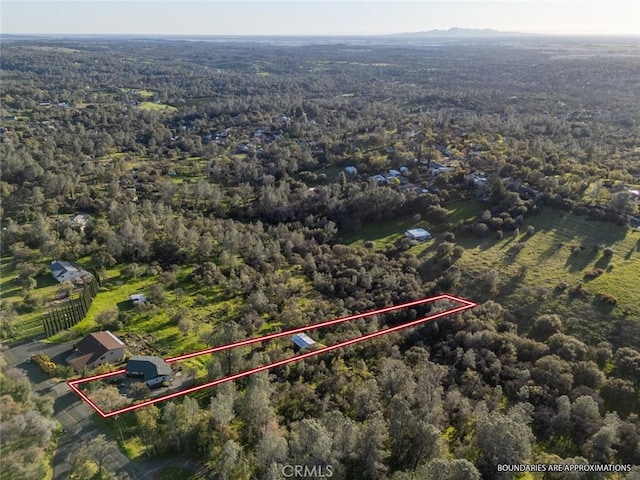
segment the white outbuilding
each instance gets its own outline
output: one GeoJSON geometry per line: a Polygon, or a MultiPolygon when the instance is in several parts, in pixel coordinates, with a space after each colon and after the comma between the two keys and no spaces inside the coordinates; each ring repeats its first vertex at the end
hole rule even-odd
{"type": "Polygon", "coordinates": [[[431,234],[427,230],[420,228],[416,228],[414,229],[410,229],[405,232],[405,236],[410,239],[420,242],[425,241],[431,238],[431,234]]]}

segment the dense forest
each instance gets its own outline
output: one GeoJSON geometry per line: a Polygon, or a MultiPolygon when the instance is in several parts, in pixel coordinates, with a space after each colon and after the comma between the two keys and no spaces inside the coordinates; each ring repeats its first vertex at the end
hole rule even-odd
{"type": "MultiPolygon", "coordinates": [[[[73,261],[100,276],[101,287],[84,320],[43,341],[53,343],[72,342],[90,331],[110,329],[142,353],[168,356],[442,293],[457,294],[480,304],[467,312],[120,416],[103,427],[132,458],[178,454],[199,460],[219,479],[282,478],[284,465],[312,465],[338,479],[513,479],[498,464],[640,464],[640,150],[640,88],[637,45],[595,39],[538,39],[424,44],[280,43],[102,39],[3,40],[0,144],[2,212],[2,299],[0,325],[4,345],[44,335],[42,323],[52,309],[79,294],[75,285],[50,281],[49,264],[54,260],[73,261]],[[426,228],[433,236],[424,243],[405,237],[405,229],[426,228]],[[150,301],[132,309],[124,300],[141,290],[150,301]]],[[[2,461],[23,478],[43,478],[33,459],[44,462],[54,427],[46,397],[34,396],[19,369],[2,369],[2,461]],[[34,455],[28,459],[17,439],[28,427],[43,434],[20,437],[34,455]]],[[[194,384],[280,358],[288,348],[265,345],[184,364],[194,384]]],[[[331,330],[318,339],[327,344],[425,314],[418,308],[331,330]]],[[[74,479],[109,474],[84,451],[72,463],[74,479]]],[[[593,473],[563,472],[522,478],[602,478],[593,473]]],[[[639,468],[605,478],[640,478],[639,468]]],[[[70,379],[75,372],[60,364],[54,375],[70,379]]],[[[102,385],[98,394],[109,400],[112,386],[102,385]]]]}

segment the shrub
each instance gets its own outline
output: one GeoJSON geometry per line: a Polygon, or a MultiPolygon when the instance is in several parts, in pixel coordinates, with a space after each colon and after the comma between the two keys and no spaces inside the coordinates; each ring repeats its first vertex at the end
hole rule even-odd
{"type": "Polygon", "coordinates": [[[488,224],[490,229],[493,230],[501,230],[504,226],[505,223],[503,219],[499,217],[494,217],[489,220],[488,224]]]}
{"type": "Polygon", "coordinates": [[[439,257],[444,258],[451,256],[453,254],[455,246],[453,243],[448,242],[444,242],[438,246],[437,253],[439,257]]]}
{"type": "Polygon", "coordinates": [[[591,279],[596,278],[604,273],[604,270],[600,268],[596,268],[585,273],[585,278],[591,279]]]}
{"type": "Polygon", "coordinates": [[[578,297],[588,297],[591,293],[586,289],[582,283],[580,283],[570,288],[568,293],[573,296],[578,297]]]}
{"type": "Polygon", "coordinates": [[[596,294],[596,298],[602,302],[603,303],[609,305],[615,305],[617,302],[617,298],[614,296],[610,294],[602,292],[600,292],[596,294]]]}
{"type": "Polygon", "coordinates": [[[43,372],[49,376],[53,376],[56,370],[56,364],[45,354],[35,354],[30,357],[41,369],[43,372]]]}
{"type": "Polygon", "coordinates": [[[485,272],[482,277],[482,283],[487,290],[492,294],[496,294],[498,290],[499,278],[499,273],[495,270],[492,269],[485,272]]]}
{"type": "Polygon", "coordinates": [[[533,235],[535,231],[535,227],[533,225],[529,225],[526,230],[527,235],[531,236],[533,235]]]}
{"type": "Polygon", "coordinates": [[[56,365],[55,368],[54,373],[56,377],[65,378],[71,378],[75,375],[75,371],[72,366],[66,365],[56,365]]]}
{"type": "Polygon", "coordinates": [[[117,308],[109,308],[99,313],[96,317],[96,322],[101,328],[106,329],[117,329],[118,325],[118,312],[117,308]]]}
{"type": "Polygon", "coordinates": [[[449,215],[449,211],[445,208],[438,206],[433,206],[428,209],[426,213],[426,218],[432,222],[437,224],[441,224],[446,222],[449,215]]]}
{"type": "Polygon", "coordinates": [[[611,257],[613,254],[613,249],[610,247],[605,247],[603,251],[603,256],[607,257],[611,257]]]}
{"type": "Polygon", "coordinates": [[[455,237],[454,233],[450,232],[445,232],[443,236],[443,240],[451,243],[455,242],[455,237]]]}
{"type": "Polygon", "coordinates": [[[194,304],[197,306],[202,306],[206,305],[210,303],[206,296],[205,296],[201,294],[197,294],[194,299],[194,304]]]}
{"type": "Polygon", "coordinates": [[[472,230],[474,235],[480,238],[482,238],[486,237],[489,231],[489,229],[487,225],[483,223],[477,223],[473,225],[472,230]]]}
{"type": "Polygon", "coordinates": [[[165,303],[166,299],[163,286],[157,283],[150,288],[148,298],[149,302],[155,305],[162,305],[165,303]]]}

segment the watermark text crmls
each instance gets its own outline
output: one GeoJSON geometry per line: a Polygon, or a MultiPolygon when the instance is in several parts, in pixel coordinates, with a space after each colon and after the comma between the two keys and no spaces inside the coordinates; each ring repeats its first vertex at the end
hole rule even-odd
{"type": "Polygon", "coordinates": [[[333,465],[310,465],[290,464],[282,465],[282,473],[285,478],[331,478],[333,475],[333,465]]]}

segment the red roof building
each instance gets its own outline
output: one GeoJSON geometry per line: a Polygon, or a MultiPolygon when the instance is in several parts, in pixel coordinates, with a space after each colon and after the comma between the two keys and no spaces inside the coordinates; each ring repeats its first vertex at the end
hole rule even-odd
{"type": "Polygon", "coordinates": [[[125,344],[117,337],[109,331],[91,333],[74,345],[74,353],[66,359],[66,362],[79,372],[86,368],[92,368],[107,363],[114,363],[123,360],[125,355],[125,344]]]}

